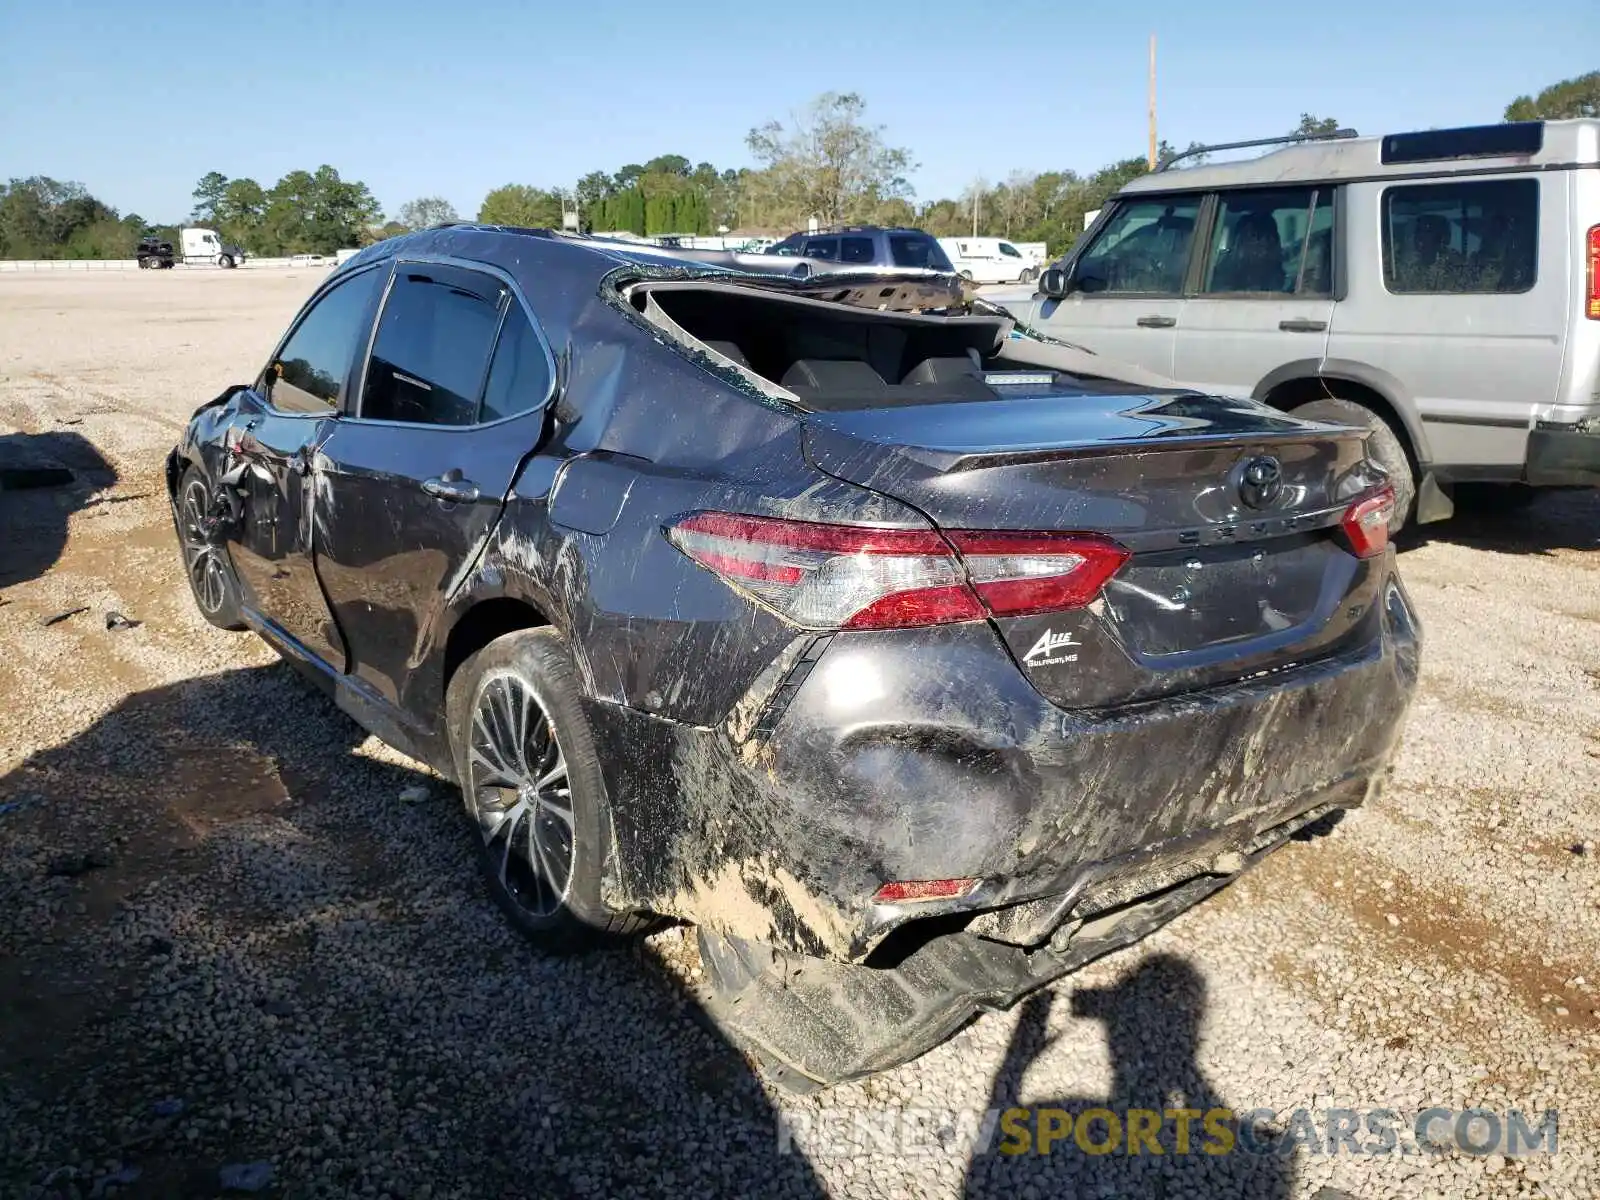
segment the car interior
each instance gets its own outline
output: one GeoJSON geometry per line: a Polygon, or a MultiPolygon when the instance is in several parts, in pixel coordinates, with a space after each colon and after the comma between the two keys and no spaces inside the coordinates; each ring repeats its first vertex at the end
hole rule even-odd
{"type": "Polygon", "coordinates": [[[1111,380],[1082,378],[1047,369],[1048,382],[1040,379],[1041,370],[1007,352],[1011,322],[998,316],[937,316],[854,307],[733,285],[712,283],[658,283],[635,289],[631,299],[644,312],[658,311],[701,346],[791,393],[804,409],[822,411],[997,399],[1012,378],[1035,389],[1084,391],[1135,390],[1111,380]]]}

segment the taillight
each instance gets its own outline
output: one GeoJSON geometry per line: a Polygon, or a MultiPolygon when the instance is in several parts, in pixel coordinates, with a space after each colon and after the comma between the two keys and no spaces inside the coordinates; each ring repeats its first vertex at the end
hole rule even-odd
{"type": "Polygon", "coordinates": [[[1385,485],[1353,503],[1343,516],[1341,526],[1353,552],[1358,558],[1368,558],[1384,552],[1389,543],[1389,525],[1394,513],[1396,495],[1392,485],[1385,485]]]}
{"type": "Polygon", "coordinates": [[[916,881],[896,881],[883,884],[873,896],[874,901],[881,903],[901,903],[965,897],[981,882],[974,878],[916,881]]]}
{"type": "Polygon", "coordinates": [[[1112,541],[1091,535],[952,531],[948,540],[933,530],[901,530],[825,524],[715,512],[700,512],[668,524],[666,535],[686,555],[796,624],[809,628],[876,629],[921,626],[1080,607],[1090,602],[1129,555],[1112,541]]]}
{"type": "Polygon", "coordinates": [[[1600,321],[1600,225],[1589,227],[1586,237],[1586,262],[1587,284],[1585,314],[1588,319],[1600,321]]]}
{"type": "Polygon", "coordinates": [[[999,616],[1017,616],[1077,608],[1089,604],[1129,557],[1129,551],[1109,539],[1095,535],[952,531],[949,536],[967,566],[972,585],[990,613],[999,616]]]}

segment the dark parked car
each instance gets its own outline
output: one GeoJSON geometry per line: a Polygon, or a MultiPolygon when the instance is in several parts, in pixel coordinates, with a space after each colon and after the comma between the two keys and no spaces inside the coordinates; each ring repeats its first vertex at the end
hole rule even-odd
{"type": "Polygon", "coordinates": [[[948,273],[955,270],[939,242],[924,231],[907,228],[888,228],[872,226],[829,227],[814,233],[795,233],[768,248],[766,254],[778,256],[795,256],[859,267],[874,266],[933,270],[948,273]]]}
{"type": "Polygon", "coordinates": [[[1322,829],[1378,786],[1416,680],[1419,632],[1386,539],[1393,494],[1359,430],[1302,421],[1253,403],[1195,394],[1065,345],[1018,337],[999,311],[961,307],[952,276],[773,271],[535,231],[462,226],[381,241],[339,268],[308,302],[259,377],[198,409],[166,469],[195,600],[213,625],[256,630],[380,737],[458,782],[482,840],[489,889],[513,920],[545,947],[568,950],[665,915],[698,923],[713,1012],[790,1081],[831,1083],[919,1054],[986,1004],[1000,1004],[1135,938],[1220,886],[1293,834],[1322,829]]]}

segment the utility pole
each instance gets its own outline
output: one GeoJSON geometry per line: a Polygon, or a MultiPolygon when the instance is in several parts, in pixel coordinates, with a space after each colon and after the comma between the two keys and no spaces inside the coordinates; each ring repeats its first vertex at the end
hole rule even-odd
{"type": "Polygon", "coordinates": [[[1149,130],[1148,163],[1149,171],[1156,170],[1158,145],[1157,130],[1156,83],[1156,36],[1152,32],[1149,42],[1149,93],[1148,108],[1149,130]]]}

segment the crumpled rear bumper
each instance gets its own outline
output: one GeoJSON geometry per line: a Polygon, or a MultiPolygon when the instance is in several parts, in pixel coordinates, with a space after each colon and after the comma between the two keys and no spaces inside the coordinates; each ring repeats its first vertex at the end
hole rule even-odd
{"type": "Polygon", "coordinates": [[[908,1062],[940,1043],[983,1009],[1005,1009],[1026,994],[1107,953],[1133,943],[1220,888],[1293,836],[1303,836],[1332,825],[1340,810],[1325,805],[1266,833],[1223,874],[1202,873],[1174,886],[1162,886],[1062,926],[1049,944],[1032,951],[982,937],[972,928],[928,937],[888,968],[798,956],[764,945],[725,938],[702,928],[699,948],[710,986],[700,998],[706,1014],[731,1040],[757,1055],[774,1082],[792,1091],[806,1091],[863,1077],[908,1062]]]}
{"type": "Polygon", "coordinates": [[[687,727],[607,705],[592,705],[617,835],[607,897],[614,904],[684,917],[718,935],[819,959],[865,963],[899,927],[940,916],[990,943],[1037,949],[1070,924],[1154,890],[1232,876],[1268,833],[1313,811],[1360,804],[1388,765],[1416,680],[1420,633],[1403,589],[1392,569],[1384,583],[1375,636],[1344,653],[1210,691],[1166,698],[1099,715],[1055,708],[1031,686],[985,623],[802,639],[761,686],[760,700],[715,729],[687,727]],[[884,881],[959,878],[981,881],[961,899],[889,905],[872,900],[884,881]]]}

